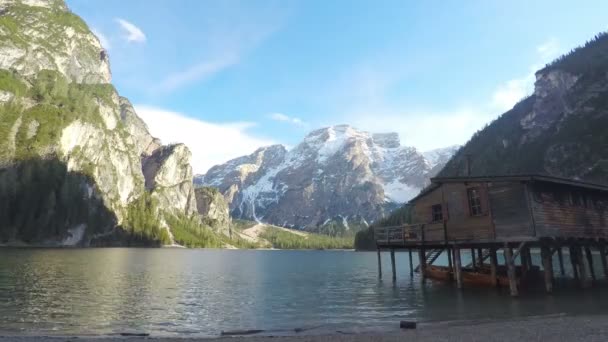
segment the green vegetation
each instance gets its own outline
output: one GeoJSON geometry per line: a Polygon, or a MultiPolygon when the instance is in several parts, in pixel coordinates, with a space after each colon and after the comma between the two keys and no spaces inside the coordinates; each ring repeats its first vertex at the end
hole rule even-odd
{"type": "Polygon", "coordinates": [[[542,71],[545,72],[558,69],[567,71],[574,74],[580,74],[593,72],[608,65],[608,51],[606,47],[608,44],[608,32],[603,32],[598,34],[592,39],[583,45],[572,50],[568,53],[560,57],[547,65],[542,71]]]}
{"type": "Polygon", "coordinates": [[[135,242],[140,241],[147,241],[156,244],[170,244],[170,238],[167,230],[161,227],[158,205],[158,201],[145,191],[140,197],[129,204],[127,208],[127,213],[123,225],[123,229],[129,233],[129,239],[135,242]]]}
{"type": "Polygon", "coordinates": [[[17,97],[22,95],[26,93],[27,87],[25,83],[15,71],[11,71],[3,69],[0,69],[0,90],[7,91],[13,94],[17,97]]]}
{"type": "Polygon", "coordinates": [[[252,221],[240,219],[233,219],[232,222],[232,228],[238,231],[241,231],[245,229],[250,228],[257,224],[255,221],[252,221]]]}
{"type": "Polygon", "coordinates": [[[114,226],[116,217],[107,210],[102,201],[94,196],[89,197],[88,186],[95,183],[87,176],[79,173],[69,172],[64,164],[55,158],[25,160],[6,168],[0,169],[0,241],[7,242],[15,240],[33,244],[62,239],[68,237],[68,230],[81,225],[86,225],[86,236],[100,233],[114,226]]]}
{"type": "Polygon", "coordinates": [[[353,239],[349,237],[332,237],[324,235],[310,233],[306,236],[302,236],[274,227],[269,226],[265,228],[265,230],[260,236],[270,242],[274,248],[285,249],[353,249],[353,239]]]}
{"type": "Polygon", "coordinates": [[[210,227],[203,225],[198,217],[196,216],[189,217],[183,214],[173,215],[169,214],[165,216],[166,221],[172,232],[176,243],[187,247],[208,248],[218,248],[222,247],[222,243],[221,238],[214,233],[210,227]]]}

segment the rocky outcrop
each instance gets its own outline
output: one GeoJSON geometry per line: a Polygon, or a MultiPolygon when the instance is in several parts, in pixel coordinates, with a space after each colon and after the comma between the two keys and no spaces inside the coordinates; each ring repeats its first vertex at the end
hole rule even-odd
{"type": "MultiPolygon", "coordinates": [[[[0,79],[0,103],[0,198],[23,197],[23,203],[31,202],[32,219],[21,219],[19,213],[5,217],[0,214],[0,240],[23,240],[30,243],[85,245],[93,238],[104,244],[120,244],[122,239],[130,239],[128,230],[116,233],[125,222],[145,222],[151,214],[140,206],[146,205],[147,192],[159,202],[158,214],[176,213],[190,215],[197,212],[190,164],[191,153],[183,144],[161,146],[160,141],[151,136],[145,123],[138,117],[129,101],[119,95],[110,83],[109,59],[97,39],[81,19],[69,11],[62,0],[0,0],[0,79]],[[17,182],[13,176],[23,173],[17,182]],[[40,198],[32,190],[39,188],[40,198]],[[51,232],[43,231],[48,226],[51,232]]],[[[7,212],[25,210],[23,204],[8,202],[7,212]]],[[[150,230],[152,235],[161,236],[158,232],[150,230]]]]}
{"type": "Polygon", "coordinates": [[[608,184],[608,142],[605,131],[608,126],[608,56],[608,34],[601,34],[584,46],[559,59],[537,72],[534,93],[516,105],[474,136],[454,157],[441,172],[440,176],[457,176],[466,174],[467,154],[470,159],[470,168],[472,175],[495,175],[537,173],[608,184]]]}
{"type": "Polygon", "coordinates": [[[229,209],[228,205],[224,199],[224,197],[216,188],[206,187],[199,187],[195,189],[197,208],[198,213],[207,224],[208,224],[218,232],[227,236],[231,236],[230,224],[231,226],[231,219],[229,213],[229,209]]]}
{"type": "Polygon", "coordinates": [[[412,147],[401,146],[397,133],[376,134],[360,131],[345,124],[313,131],[305,137],[304,141],[288,152],[281,144],[259,149],[250,155],[238,158],[212,168],[203,176],[196,177],[198,183],[218,188],[224,195],[229,204],[233,217],[258,220],[277,225],[323,231],[325,226],[339,226],[338,230],[346,230],[364,226],[383,217],[392,209],[415,195],[427,184],[430,173],[443,159],[439,158],[429,159],[412,147]]]}
{"type": "Polygon", "coordinates": [[[172,212],[188,215],[196,213],[196,201],[194,193],[193,178],[192,168],[190,166],[191,154],[190,150],[183,144],[173,144],[175,145],[163,146],[157,149],[148,157],[144,158],[142,166],[146,189],[152,192],[153,196],[159,200],[160,207],[172,212]]]}

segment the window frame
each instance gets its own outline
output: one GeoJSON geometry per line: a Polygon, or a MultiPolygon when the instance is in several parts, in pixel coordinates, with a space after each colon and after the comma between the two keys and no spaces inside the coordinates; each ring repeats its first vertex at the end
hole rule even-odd
{"type": "Polygon", "coordinates": [[[444,218],[443,217],[443,207],[441,203],[436,203],[438,204],[431,205],[431,222],[434,223],[439,222],[443,222],[444,218]],[[436,210],[438,207],[439,211],[437,212],[436,210]],[[436,216],[438,213],[438,218],[436,218],[436,216]]]}
{"type": "Polygon", "coordinates": [[[484,211],[483,209],[481,192],[479,187],[471,187],[467,189],[467,200],[469,211],[470,216],[475,217],[484,215],[484,211]]]}

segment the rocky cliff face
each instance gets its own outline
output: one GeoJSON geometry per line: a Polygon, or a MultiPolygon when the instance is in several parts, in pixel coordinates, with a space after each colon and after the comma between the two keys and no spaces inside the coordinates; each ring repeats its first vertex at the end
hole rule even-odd
{"type": "Polygon", "coordinates": [[[228,205],[224,199],[224,197],[216,188],[206,187],[200,187],[195,189],[197,208],[199,214],[207,224],[215,229],[219,233],[229,236],[231,235],[231,229],[230,231],[231,221],[228,205]]]}
{"type": "Polygon", "coordinates": [[[5,241],[18,240],[34,243],[53,243],[86,244],[91,239],[110,234],[127,219],[128,207],[147,192],[157,199],[163,211],[191,214],[196,212],[189,150],[183,145],[161,146],[159,141],[150,135],[145,124],[137,115],[127,99],[120,97],[110,82],[111,76],[107,54],[84,22],[68,10],[62,0],[0,0],[0,152],[0,196],[24,198],[23,202],[7,200],[3,208],[16,214],[0,218],[0,238],[5,241]],[[85,198],[79,215],[71,215],[67,204],[85,198]],[[27,173],[16,182],[10,182],[14,170],[27,173]],[[58,227],[52,232],[39,232],[46,228],[38,222],[58,227]],[[41,166],[52,165],[52,171],[41,166]]]}
{"type": "Polygon", "coordinates": [[[371,134],[346,125],[341,125],[313,131],[298,145],[288,152],[281,144],[262,148],[250,155],[238,158],[212,168],[204,175],[196,178],[197,183],[219,188],[229,204],[233,217],[257,220],[283,226],[303,228],[325,232],[362,227],[382,217],[395,207],[417,194],[425,185],[434,168],[440,168],[450,150],[430,152],[427,158],[414,148],[401,146],[397,133],[381,134],[371,134]]]}
{"type": "Polygon", "coordinates": [[[534,94],[518,103],[513,109],[505,113],[486,128],[475,135],[454,157],[441,172],[441,176],[465,175],[466,156],[470,154],[472,175],[488,175],[538,173],[608,184],[608,136],[605,132],[608,122],[608,35],[602,34],[584,46],[557,60],[536,73],[536,78],[534,94]]]}

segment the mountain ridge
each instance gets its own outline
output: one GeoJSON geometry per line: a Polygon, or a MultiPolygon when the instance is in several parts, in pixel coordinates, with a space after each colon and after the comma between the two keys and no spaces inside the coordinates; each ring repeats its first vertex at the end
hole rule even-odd
{"type": "Polygon", "coordinates": [[[263,221],[276,225],[306,229],[315,231],[329,224],[341,226],[337,230],[347,230],[352,226],[363,227],[385,215],[399,204],[416,195],[426,184],[435,171],[441,168],[456,146],[428,151],[427,158],[415,148],[401,145],[398,133],[371,133],[358,130],[348,125],[338,125],[314,130],[305,136],[301,143],[288,151],[282,144],[259,148],[251,154],[233,159],[223,164],[212,167],[206,174],[195,176],[195,183],[218,188],[224,195],[230,206],[232,217],[263,221]],[[298,211],[289,208],[295,206],[302,210],[298,211]]]}

